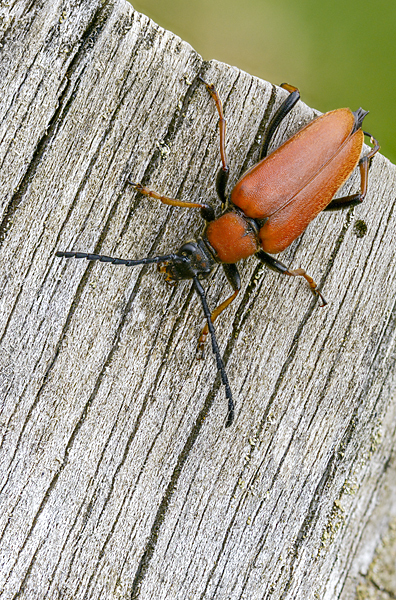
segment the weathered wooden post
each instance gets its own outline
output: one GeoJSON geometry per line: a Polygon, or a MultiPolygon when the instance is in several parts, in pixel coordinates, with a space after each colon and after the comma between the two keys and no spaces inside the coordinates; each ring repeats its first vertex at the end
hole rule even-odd
{"type": "MultiPolygon", "coordinates": [[[[190,282],[169,289],[154,267],[130,268],[57,259],[54,251],[71,249],[134,258],[171,251],[199,232],[202,223],[198,212],[163,206],[137,194],[126,181],[130,177],[174,197],[215,201],[215,175],[219,166],[217,115],[198,74],[215,83],[223,99],[228,124],[227,147],[231,168],[230,187],[257,157],[260,137],[286,92],[222,63],[205,63],[187,43],[160,28],[123,1],[42,2],[21,0],[0,6],[1,32],[0,65],[1,246],[0,377],[1,408],[0,583],[3,599],[243,599],[353,599],[360,572],[366,571],[379,538],[395,514],[395,426],[395,167],[378,154],[371,164],[369,194],[363,205],[343,213],[322,214],[283,255],[284,263],[304,267],[319,280],[330,305],[321,310],[304,284],[277,276],[248,259],[241,267],[243,288],[237,300],[215,325],[237,405],[235,426],[224,430],[226,403],[211,352],[203,362],[195,359],[195,346],[204,319],[190,282]]],[[[313,117],[313,111],[300,102],[276,136],[276,145],[313,117]]],[[[224,275],[211,279],[207,295],[212,306],[227,295],[224,275]]],[[[357,174],[345,188],[357,188],[357,174]]]]}

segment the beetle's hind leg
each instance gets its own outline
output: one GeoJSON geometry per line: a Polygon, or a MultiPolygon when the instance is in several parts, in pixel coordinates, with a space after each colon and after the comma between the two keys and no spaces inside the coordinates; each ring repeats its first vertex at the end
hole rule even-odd
{"type": "Polygon", "coordinates": [[[374,146],[370,152],[359,160],[360,178],[361,178],[360,187],[360,193],[357,193],[332,200],[328,206],[323,210],[338,210],[345,207],[358,205],[363,201],[367,193],[369,168],[371,160],[375,154],[379,151],[380,147],[378,141],[365,131],[365,135],[370,137],[371,142],[374,146]]]}
{"type": "MultiPolygon", "coordinates": [[[[240,290],[241,284],[240,276],[237,268],[235,264],[222,264],[223,267],[228,280],[234,291],[234,293],[216,308],[211,314],[211,321],[213,324],[216,319],[232,302],[236,297],[240,290]]],[[[204,354],[204,346],[209,330],[208,324],[205,324],[199,339],[197,349],[197,357],[202,359],[204,354]]]]}
{"type": "Polygon", "coordinates": [[[317,285],[311,276],[306,273],[305,270],[301,268],[293,270],[289,270],[284,264],[270,255],[263,251],[259,251],[255,256],[268,267],[273,270],[281,274],[297,277],[298,276],[305,278],[309,285],[311,290],[314,294],[320,298],[322,307],[327,305],[327,301],[323,295],[318,289],[317,285]]]}

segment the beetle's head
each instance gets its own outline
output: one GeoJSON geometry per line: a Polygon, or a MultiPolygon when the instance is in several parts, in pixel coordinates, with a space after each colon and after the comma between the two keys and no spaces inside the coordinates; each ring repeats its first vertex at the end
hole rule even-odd
{"type": "Polygon", "coordinates": [[[216,263],[202,240],[186,242],[176,254],[178,260],[163,262],[159,267],[160,273],[165,273],[167,282],[172,283],[184,279],[191,279],[194,277],[201,279],[208,277],[216,263]]]}

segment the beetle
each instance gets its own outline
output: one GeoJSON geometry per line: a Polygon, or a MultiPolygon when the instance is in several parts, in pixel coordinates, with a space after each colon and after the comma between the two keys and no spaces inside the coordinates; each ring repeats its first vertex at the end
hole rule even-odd
{"type": "Polygon", "coordinates": [[[366,196],[369,164],[372,158],[379,149],[379,144],[369,133],[361,131],[363,120],[368,113],[360,108],[354,112],[347,108],[334,110],[316,118],[268,155],[269,145],[278,126],[300,99],[299,89],[286,83],[281,85],[289,94],[279,107],[270,121],[262,143],[258,163],[244,173],[227,197],[226,190],[229,174],[225,148],[226,123],[221,100],[215,87],[198,75],[198,80],[205,85],[215,104],[219,117],[221,166],[216,179],[216,189],[223,206],[223,212],[216,217],[213,207],[208,203],[182,201],[162,195],[138,183],[127,180],[141,194],[172,206],[200,209],[206,224],[202,234],[196,240],[185,242],[176,253],[134,260],[110,257],[102,255],[71,251],[58,251],[55,256],[70,258],[84,258],[90,261],[108,262],[117,265],[135,266],[155,263],[168,282],[174,284],[181,280],[191,279],[201,301],[206,321],[198,342],[198,350],[202,353],[205,339],[210,332],[212,347],[228,403],[228,410],[225,426],[229,427],[234,419],[234,401],[225,368],[217,343],[213,322],[234,300],[242,287],[236,262],[253,255],[269,268],[283,275],[306,278],[311,290],[325,306],[326,301],[314,280],[301,268],[292,270],[271,255],[280,252],[289,246],[321,211],[359,204],[366,196]],[[218,263],[222,265],[234,293],[211,312],[200,280],[207,278],[218,263]],[[358,164],[360,169],[360,192],[334,200],[336,193],[358,164]],[[369,136],[373,147],[367,154],[361,157],[364,135],[369,136]]]}

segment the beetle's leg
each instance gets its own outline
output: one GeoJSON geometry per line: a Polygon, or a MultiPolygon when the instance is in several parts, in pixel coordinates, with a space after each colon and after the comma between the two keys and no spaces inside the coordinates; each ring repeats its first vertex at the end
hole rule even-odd
{"type": "Polygon", "coordinates": [[[199,296],[200,296],[204,312],[208,325],[211,336],[213,353],[215,354],[218,371],[220,372],[222,382],[225,388],[226,395],[228,402],[228,412],[225,427],[229,427],[232,423],[234,419],[234,406],[232,394],[223,362],[219,350],[213,325],[204,290],[198,278],[194,275],[193,280],[195,289],[199,296]]]}
{"type": "MultiPolygon", "coordinates": [[[[216,308],[211,314],[211,322],[213,323],[216,319],[232,302],[236,297],[241,287],[241,282],[238,270],[235,264],[223,264],[224,271],[230,284],[234,290],[234,293],[216,308]]],[[[208,324],[205,324],[199,339],[197,349],[197,354],[199,358],[203,358],[205,340],[209,332],[208,324]]]]}
{"type": "Polygon", "coordinates": [[[227,162],[225,148],[226,122],[224,117],[222,103],[218,93],[214,85],[207,83],[202,77],[198,77],[204,84],[215,102],[219,117],[220,143],[220,153],[222,166],[217,175],[216,182],[216,187],[217,193],[222,203],[226,204],[226,197],[225,192],[226,186],[229,176],[229,168],[227,162]]]}
{"type": "Polygon", "coordinates": [[[293,270],[289,270],[284,264],[270,255],[263,251],[259,251],[256,255],[257,258],[272,270],[276,271],[276,272],[290,276],[300,276],[305,278],[309,285],[312,292],[321,299],[322,303],[321,306],[325,306],[327,302],[321,292],[317,289],[317,285],[311,277],[301,268],[293,270]]]}
{"type": "Polygon", "coordinates": [[[164,204],[173,206],[189,208],[200,208],[203,218],[208,221],[212,221],[215,217],[213,207],[207,204],[199,202],[192,202],[182,201],[165,196],[158,193],[146,187],[139,183],[133,182],[129,180],[128,181],[136,190],[142,194],[155,199],[159,200],[164,204]]]}
{"type": "Polygon", "coordinates": [[[284,83],[279,86],[285,89],[291,93],[280,106],[272,118],[270,122],[263,140],[259,160],[263,159],[267,154],[269,145],[274,134],[277,128],[281,122],[293,108],[300,98],[300,94],[297,88],[286,83],[284,83]]]}
{"type": "Polygon", "coordinates": [[[207,83],[202,77],[198,77],[206,87],[215,102],[219,117],[220,143],[220,154],[222,163],[222,167],[223,171],[228,171],[228,168],[225,150],[226,121],[224,117],[222,103],[218,93],[214,85],[207,83]]]}
{"type": "Polygon", "coordinates": [[[371,143],[375,146],[370,152],[359,160],[360,178],[361,176],[360,189],[360,193],[356,193],[351,195],[332,200],[328,206],[323,210],[337,210],[349,206],[353,206],[361,203],[365,197],[367,192],[368,177],[368,173],[371,160],[376,153],[380,148],[378,141],[369,134],[364,132],[365,135],[370,136],[371,143]]]}

